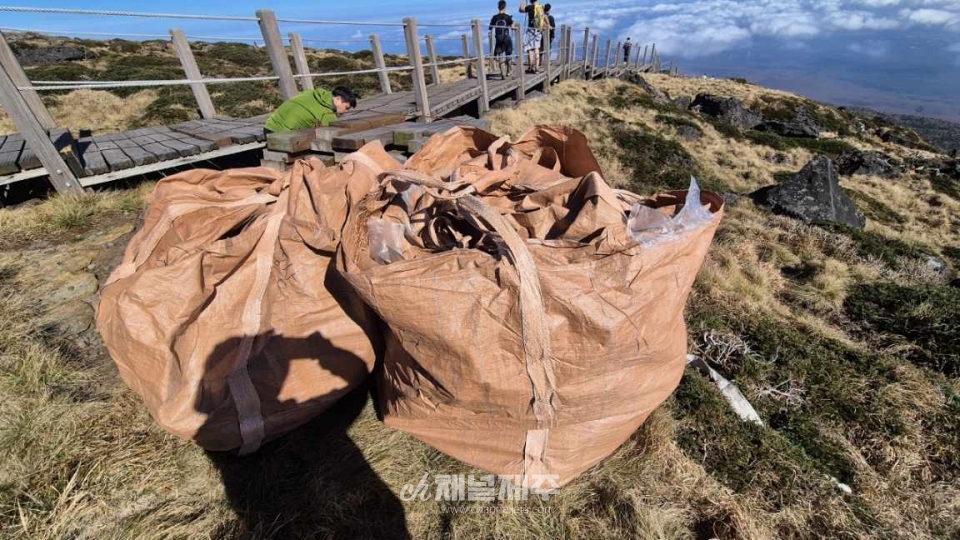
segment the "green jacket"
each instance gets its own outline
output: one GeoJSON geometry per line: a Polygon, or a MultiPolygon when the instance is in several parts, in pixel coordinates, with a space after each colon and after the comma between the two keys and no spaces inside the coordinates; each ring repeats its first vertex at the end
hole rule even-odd
{"type": "Polygon", "coordinates": [[[337,119],[336,112],[331,91],[324,89],[314,89],[305,91],[286,101],[273,113],[265,124],[265,128],[273,132],[281,132],[305,129],[321,125],[326,126],[337,119]]]}

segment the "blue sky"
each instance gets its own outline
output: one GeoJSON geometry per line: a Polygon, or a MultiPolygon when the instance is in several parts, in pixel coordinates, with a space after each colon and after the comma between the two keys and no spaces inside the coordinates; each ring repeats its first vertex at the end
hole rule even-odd
{"type": "MultiPolygon", "coordinates": [[[[927,114],[960,121],[960,0],[617,0],[593,1],[555,0],[553,10],[559,24],[571,24],[580,31],[586,25],[615,40],[629,36],[638,43],[656,42],[665,59],[673,59],[684,73],[745,77],[759,83],[795,91],[826,101],[875,107],[891,111],[927,114]]],[[[133,0],[97,0],[82,5],[88,9],[252,16],[256,9],[270,7],[282,18],[400,22],[404,16],[416,16],[418,21],[453,25],[421,29],[437,36],[440,53],[460,51],[459,36],[473,17],[486,21],[495,10],[495,2],[466,1],[384,0],[345,2],[309,2],[239,0],[218,4],[172,0],[162,3],[133,0]]],[[[164,34],[172,26],[182,27],[189,36],[258,38],[260,32],[253,21],[200,21],[12,13],[0,12],[0,27],[111,33],[164,34]]],[[[376,26],[327,26],[282,22],[282,32],[299,31],[311,47],[366,48],[365,40],[376,26]],[[349,40],[342,43],[309,40],[349,40]]],[[[378,28],[386,50],[402,50],[402,34],[398,27],[378,28]]],[[[75,7],[77,3],[23,0],[15,5],[45,7],[75,7]]],[[[515,0],[509,6],[514,13],[520,4],[515,0]]]]}

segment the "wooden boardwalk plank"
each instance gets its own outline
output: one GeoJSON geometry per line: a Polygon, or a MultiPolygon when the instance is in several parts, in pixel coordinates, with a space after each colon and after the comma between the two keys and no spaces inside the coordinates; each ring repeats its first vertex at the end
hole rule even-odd
{"type": "Polygon", "coordinates": [[[121,150],[119,148],[102,150],[101,153],[108,164],[111,171],[121,170],[131,168],[134,166],[134,162],[121,150]]]}
{"type": "Polygon", "coordinates": [[[180,157],[180,153],[176,150],[162,143],[154,142],[143,144],[142,148],[156,156],[158,160],[163,161],[174,159],[180,157]]]}
{"type": "Polygon", "coordinates": [[[82,138],[77,141],[77,147],[80,159],[83,166],[83,170],[86,175],[95,175],[109,172],[109,166],[95,145],[90,138],[82,138]]]}
{"type": "Polygon", "coordinates": [[[42,166],[38,156],[35,153],[30,147],[25,145],[19,156],[17,163],[18,167],[22,170],[26,170],[38,168],[42,166]]]}
{"type": "MultiPolygon", "coordinates": [[[[17,162],[21,151],[19,150],[4,151],[0,151],[0,174],[10,174],[18,172],[20,170],[17,162]]],[[[12,149],[13,145],[10,146],[12,149]]]]}
{"type": "MultiPolygon", "coordinates": [[[[179,139],[171,139],[162,143],[162,144],[178,152],[180,156],[185,157],[195,155],[201,153],[201,148],[197,146],[179,139]]],[[[205,141],[207,144],[209,141],[205,141]]]]}
{"type": "Polygon", "coordinates": [[[139,146],[135,145],[135,146],[121,148],[122,150],[133,162],[137,166],[156,163],[159,159],[152,153],[143,149],[139,146]]]}

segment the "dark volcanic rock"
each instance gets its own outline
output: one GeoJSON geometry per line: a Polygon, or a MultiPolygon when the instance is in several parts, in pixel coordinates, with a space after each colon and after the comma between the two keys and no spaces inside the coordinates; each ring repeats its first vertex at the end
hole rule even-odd
{"type": "Polygon", "coordinates": [[[52,64],[67,61],[77,61],[96,58],[96,54],[82,47],[64,46],[55,46],[39,48],[16,48],[14,45],[16,55],[21,65],[25,67],[52,64]]]}
{"type": "Polygon", "coordinates": [[[620,76],[621,80],[635,84],[641,87],[645,92],[653,97],[655,102],[661,103],[665,103],[669,101],[669,97],[665,94],[651,85],[641,74],[629,72],[620,76]]]}
{"type": "Polygon", "coordinates": [[[682,138],[689,141],[697,140],[702,136],[702,132],[699,128],[691,126],[684,125],[680,125],[675,127],[677,134],[682,138]]]}
{"type": "Polygon", "coordinates": [[[770,131],[784,137],[815,138],[819,137],[821,126],[806,108],[798,108],[795,112],[793,117],[790,121],[782,120],[768,120],[757,126],[755,129],[763,131],[770,131]]]}
{"type": "Polygon", "coordinates": [[[698,94],[693,101],[689,108],[707,115],[714,116],[742,129],[752,129],[761,123],[763,119],[760,114],[745,108],[739,100],[731,97],[725,97],[708,94],[698,94]]]}
{"type": "Polygon", "coordinates": [[[774,212],[789,215],[809,223],[839,223],[859,229],[864,228],[866,220],[853,201],[838,184],[838,177],[832,161],[825,156],[818,156],[812,160],[792,178],[778,185],[765,187],[751,194],[755,201],[771,208],[774,212]]]}
{"type": "Polygon", "coordinates": [[[877,133],[881,140],[888,143],[895,144],[907,147],[913,147],[914,142],[907,137],[901,132],[893,130],[879,130],[877,133]]]}
{"type": "Polygon", "coordinates": [[[693,101],[693,98],[689,96],[680,96],[669,101],[671,104],[679,109],[683,109],[684,110],[689,109],[693,101]]]}
{"type": "Polygon", "coordinates": [[[899,161],[881,152],[875,151],[864,151],[854,150],[842,153],[837,159],[836,164],[838,173],[842,175],[851,175],[855,174],[872,175],[888,178],[897,177],[905,171],[899,161]]]}

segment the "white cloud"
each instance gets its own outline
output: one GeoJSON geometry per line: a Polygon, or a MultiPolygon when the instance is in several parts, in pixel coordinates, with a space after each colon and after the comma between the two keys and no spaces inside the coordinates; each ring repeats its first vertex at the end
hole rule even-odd
{"type": "Polygon", "coordinates": [[[848,50],[871,58],[880,59],[886,57],[889,51],[889,47],[887,43],[878,41],[871,41],[861,42],[857,41],[848,45],[848,50]]]}
{"type": "Polygon", "coordinates": [[[923,25],[946,25],[956,20],[959,14],[939,9],[928,9],[927,8],[914,10],[906,9],[900,10],[900,16],[905,19],[913,23],[923,25]]]}
{"type": "Polygon", "coordinates": [[[754,34],[787,37],[811,37],[819,34],[820,30],[811,13],[791,12],[773,13],[751,23],[750,29],[754,34]]]}
{"type": "Polygon", "coordinates": [[[901,24],[896,20],[884,17],[879,17],[871,13],[862,11],[852,11],[850,12],[835,12],[828,15],[825,20],[830,25],[835,28],[839,29],[855,31],[860,30],[885,30],[898,28],[901,24]]]}
{"type": "Polygon", "coordinates": [[[628,28],[623,35],[644,36],[643,42],[656,43],[658,51],[665,55],[692,57],[707,56],[728,50],[750,39],[751,34],[747,29],[731,24],[720,22],[710,25],[695,25],[690,16],[679,16],[666,19],[662,18],[652,21],[642,21],[628,28]]]}
{"type": "MultiPolygon", "coordinates": [[[[601,9],[587,3],[563,3],[554,8],[558,23],[572,25],[580,31],[586,26],[600,31],[602,38],[624,38],[629,35],[642,44],[656,42],[664,54],[689,57],[704,56],[728,50],[748,43],[755,37],[782,39],[785,44],[800,43],[826,34],[888,31],[918,25],[934,25],[960,32],[960,0],[680,0],[651,4],[644,0],[607,0],[601,9]],[[617,36],[604,36],[610,29],[618,29],[617,36]]],[[[858,43],[851,50],[860,54],[870,54],[868,43],[858,43]]]]}

